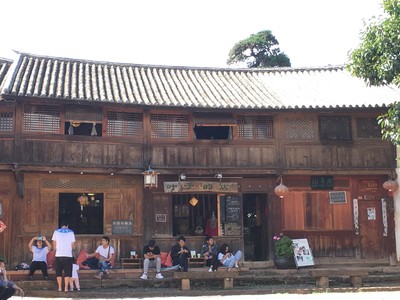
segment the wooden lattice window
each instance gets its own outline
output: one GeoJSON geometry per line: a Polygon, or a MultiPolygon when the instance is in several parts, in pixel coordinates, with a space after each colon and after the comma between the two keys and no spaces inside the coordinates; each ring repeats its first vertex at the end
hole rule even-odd
{"type": "Polygon", "coordinates": [[[274,137],[273,117],[269,116],[239,116],[237,121],[238,125],[238,139],[258,139],[256,140],[265,139],[270,139],[274,137]]]}
{"type": "Polygon", "coordinates": [[[351,127],[351,116],[319,116],[319,135],[321,140],[352,140],[351,127]]]}
{"type": "Polygon", "coordinates": [[[159,114],[151,114],[151,138],[162,138],[185,139],[189,139],[189,130],[188,117],[187,115],[159,114]]]}
{"type": "Polygon", "coordinates": [[[0,112],[0,132],[12,132],[13,130],[13,112],[0,112]]]}
{"type": "Polygon", "coordinates": [[[40,105],[24,105],[23,124],[23,131],[26,132],[56,133],[60,133],[60,106],[40,105]]]}
{"type": "Polygon", "coordinates": [[[358,118],[356,119],[357,125],[357,137],[360,138],[381,138],[381,130],[379,125],[377,119],[372,117],[373,118],[358,118]]]}
{"type": "Polygon", "coordinates": [[[140,113],[134,113],[112,112],[108,112],[107,131],[107,136],[128,136],[143,137],[143,115],[140,113]]]}
{"type": "Polygon", "coordinates": [[[314,131],[313,120],[314,119],[305,117],[306,118],[294,118],[286,119],[285,122],[285,134],[287,139],[313,139],[314,137],[314,131]]]}

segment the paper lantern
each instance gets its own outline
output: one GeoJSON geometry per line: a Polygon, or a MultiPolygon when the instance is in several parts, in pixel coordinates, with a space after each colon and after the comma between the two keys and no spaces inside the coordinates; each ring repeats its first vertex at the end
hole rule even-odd
{"type": "Polygon", "coordinates": [[[390,192],[396,191],[399,187],[399,185],[396,181],[392,180],[387,180],[387,181],[383,183],[383,188],[389,191],[390,192]]]}

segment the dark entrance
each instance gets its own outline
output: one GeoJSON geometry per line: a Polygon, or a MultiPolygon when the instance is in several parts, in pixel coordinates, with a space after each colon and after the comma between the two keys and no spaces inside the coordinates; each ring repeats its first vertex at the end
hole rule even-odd
{"type": "Polygon", "coordinates": [[[69,224],[69,228],[73,230],[77,234],[103,234],[103,217],[104,197],[102,193],[59,193],[59,222],[62,220],[66,220],[69,224]]]}
{"type": "Polygon", "coordinates": [[[267,221],[267,194],[243,194],[243,214],[244,248],[245,259],[249,261],[256,261],[267,260],[268,255],[267,250],[269,247],[267,221]]]}

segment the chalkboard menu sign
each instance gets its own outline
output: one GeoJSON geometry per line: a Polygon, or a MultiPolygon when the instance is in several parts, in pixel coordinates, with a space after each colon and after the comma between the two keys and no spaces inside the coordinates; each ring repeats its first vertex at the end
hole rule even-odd
{"type": "Polygon", "coordinates": [[[311,189],[316,190],[332,190],[334,187],[334,183],[333,176],[311,176],[311,189]]]}
{"type": "Polygon", "coordinates": [[[123,235],[132,235],[133,233],[133,222],[129,220],[116,220],[112,221],[112,234],[123,235]]]}
{"type": "Polygon", "coordinates": [[[242,234],[242,224],[241,220],[242,208],[242,202],[240,196],[222,196],[220,199],[220,203],[221,207],[220,212],[220,216],[223,229],[223,234],[227,236],[238,236],[242,234]]]}
{"type": "Polygon", "coordinates": [[[239,197],[235,196],[227,196],[226,199],[226,205],[225,216],[226,222],[238,222],[240,221],[241,207],[241,203],[239,197]]]}

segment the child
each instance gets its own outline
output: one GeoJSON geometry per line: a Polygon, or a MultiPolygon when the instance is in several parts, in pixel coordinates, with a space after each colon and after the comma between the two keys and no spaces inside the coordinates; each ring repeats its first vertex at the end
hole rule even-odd
{"type": "Polygon", "coordinates": [[[73,291],[74,289],[74,283],[75,281],[75,286],[78,291],[80,291],[79,277],[78,274],[79,266],[76,262],[76,259],[74,259],[74,261],[72,269],[72,277],[70,279],[70,291],[73,291]]]}

